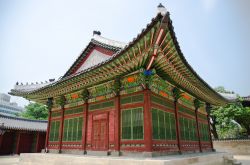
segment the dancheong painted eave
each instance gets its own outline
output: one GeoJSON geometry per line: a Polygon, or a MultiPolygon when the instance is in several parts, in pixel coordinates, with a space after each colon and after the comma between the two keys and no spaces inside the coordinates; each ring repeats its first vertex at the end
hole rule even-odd
{"type": "MultiPolygon", "coordinates": [[[[152,19],[152,20],[142,32],[127,45],[123,48],[117,49],[115,54],[105,61],[74,74],[69,74],[74,66],[74,63],[64,77],[50,84],[37,89],[24,91],[12,89],[10,93],[12,95],[21,96],[28,99],[44,103],[46,102],[47,98],[55,97],[83,89],[104,82],[111,80],[118,76],[122,76],[142,68],[149,69],[155,69],[157,74],[174,85],[191,94],[195,97],[205,102],[215,105],[225,105],[228,101],[211,88],[191,67],[186,60],[181,50],[177,40],[169,13],[159,12],[156,17],[152,19]]],[[[87,51],[87,47],[81,54],[75,63],[77,63],[86,49],[87,51]]]]}

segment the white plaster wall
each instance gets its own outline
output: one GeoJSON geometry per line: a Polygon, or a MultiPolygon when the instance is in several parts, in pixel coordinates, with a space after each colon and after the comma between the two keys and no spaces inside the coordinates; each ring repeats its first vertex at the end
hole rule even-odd
{"type": "Polygon", "coordinates": [[[111,56],[104,54],[96,50],[92,50],[94,51],[91,53],[87,59],[82,65],[76,72],[76,73],[91,67],[106,60],[111,57],[111,56]]]}

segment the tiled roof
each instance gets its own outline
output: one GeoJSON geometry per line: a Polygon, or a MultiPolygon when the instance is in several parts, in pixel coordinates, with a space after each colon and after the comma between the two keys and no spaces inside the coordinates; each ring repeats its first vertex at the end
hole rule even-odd
{"type": "Polygon", "coordinates": [[[52,81],[44,83],[37,83],[33,84],[35,83],[30,84],[26,83],[28,84],[23,84],[19,83],[21,84],[16,84],[14,87],[15,90],[24,92],[28,92],[41,88],[50,84],[54,82],[52,81]]]}
{"type": "Polygon", "coordinates": [[[89,72],[101,66],[103,66],[109,63],[120,56],[125,52],[128,50],[141,38],[153,27],[155,23],[161,19],[162,17],[161,13],[158,13],[157,16],[151,19],[151,22],[146,25],[146,28],[143,28],[139,34],[130,42],[122,48],[120,47],[116,47],[102,43],[99,41],[93,38],[92,37],[91,41],[82,52],[70,68],[62,78],[52,83],[40,88],[30,91],[21,91],[14,88],[8,93],[11,95],[18,96],[22,96],[24,95],[33,93],[47,88],[52,87],[56,85],[71,79],[71,78],[79,76],[89,72]],[[114,50],[116,53],[106,60],[100,63],[75,74],[69,74],[71,70],[76,64],[79,61],[83,58],[84,58],[86,54],[93,45],[96,45],[107,48],[108,49],[114,50]]]}
{"type": "Polygon", "coordinates": [[[47,121],[43,120],[35,120],[20,118],[16,117],[12,117],[3,115],[0,114],[0,128],[3,129],[11,129],[18,130],[35,131],[39,131],[46,132],[47,126],[47,121]]]}
{"type": "Polygon", "coordinates": [[[92,46],[98,44],[102,45],[106,48],[112,48],[112,47],[93,39],[92,40],[68,71],[62,78],[55,82],[39,89],[27,92],[24,92],[16,90],[11,90],[10,94],[27,98],[31,98],[35,101],[45,102],[48,97],[56,97],[63,94],[82,89],[84,87],[90,86],[101,81],[106,81],[114,78],[119,74],[125,74],[139,69],[146,66],[150,66],[148,69],[152,66],[160,76],[169,81],[179,88],[206,102],[215,105],[224,105],[230,101],[220,95],[209,86],[192,68],[186,60],[181,50],[175,34],[173,25],[168,12],[166,13],[159,13],[131,42],[123,48],[117,49],[113,55],[105,61],[91,67],[83,70],[74,74],[70,74],[79,61],[86,56],[86,52],[90,50],[92,46]],[[142,53],[140,49],[144,49],[156,51],[157,56],[151,53],[142,53]],[[101,75],[109,70],[109,76],[102,77],[101,75]],[[157,49],[161,50],[162,52],[157,54],[157,49]],[[161,44],[156,43],[162,38],[161,44]],[[146,64],[147,61],[150,61],[149,65],[146,64]]]}
{"type": "Polygon", "coordinates": [[[77,66],[79,62],[83,59],[94,46],[99,46],[112,51],[116,52],[124,48],[126,45],[125,43],[113,40],[103,37],[99,35],[94,35],[89,44],[83,50],[79,56],[72,65],[69,69],[65,74],[63,77],[63,78],[69,76],[72,72],[72,71],[76,65],[77,66]]]}
{"type": "Polygon", "coordinates": [[[229,100],[234,101],[237,99],[237,94],[233,93],[222,93],[218,92],[220,95],[229,100]]]}
{"type": "Polygon", "coordinates": [[[250,101],[250,96],[245,96],[247,97],[242,97],[243,101],[250,101]]]}

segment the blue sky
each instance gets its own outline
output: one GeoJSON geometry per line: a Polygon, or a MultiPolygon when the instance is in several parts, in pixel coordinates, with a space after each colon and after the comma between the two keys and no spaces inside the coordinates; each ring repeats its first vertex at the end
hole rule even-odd
{"type": "MultiPolygon", "coordinates": [[[[250,15],[248,11],[250,4],[248,0],[194,0],[190,1],[178,0],[159,1],[157,0],[107,0],[103,1],[99,0],[84,1],[70,0],[66,1],[60,0],[42,0],[38,1],[32,0],[0,0],[0,92],[7,93],[13,87],[16,82],[39,82],[47,80],[50,78],[58,78],[64,74],[88,43],[91,39],[93,30],[101,30],[102,36],[116,40],[130,42],[146,25],[156,14],[156,7],[161,1],[170,13],[175,28],[175,32],[182,51],[187,60],[197,73],[212,87],[223,86],[228,90],[232,90],[243,96],[250,95],[250,31],[250,15]]],[[[15,97],[12,99],[23,105],[28,103],[19,98],[15,97]]]]}

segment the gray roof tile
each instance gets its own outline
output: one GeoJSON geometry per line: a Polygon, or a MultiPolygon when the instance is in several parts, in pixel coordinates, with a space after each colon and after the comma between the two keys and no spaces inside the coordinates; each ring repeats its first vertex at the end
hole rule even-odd
{"type": "Polygon", "coordinates": [[[12,117],[3,115],[0,114],[0,128],[3,129],[11,129],[18,130],[35,131],[39,131],[46,132],[47,126],[47,121],[43,120],[35,120],[20,118],[16,117],[12,117]]]}

